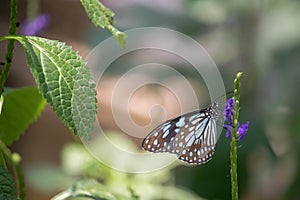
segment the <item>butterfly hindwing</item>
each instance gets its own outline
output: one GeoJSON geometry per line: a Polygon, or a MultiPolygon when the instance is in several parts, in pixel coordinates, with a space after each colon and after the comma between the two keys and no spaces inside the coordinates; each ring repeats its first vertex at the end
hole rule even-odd
{"type": "MultiPolygon", "coordinates": [[[[194,135],[193,144],[189,146],[185,146],[185,147],[179,156],[179,159],[185,162],[187,162],[193,164],[200,164],[208,162],[212,157],[213,154],[215,150],[216,138],[214,132],[215,134],[216,129],[216,125],[214,120],[210,119],[205,124],[203,129],[198,128],[195,134],[194,135]]],[[[190,139],[191,140],[186,142],[188,143],[192,140],[190,139]]]]}

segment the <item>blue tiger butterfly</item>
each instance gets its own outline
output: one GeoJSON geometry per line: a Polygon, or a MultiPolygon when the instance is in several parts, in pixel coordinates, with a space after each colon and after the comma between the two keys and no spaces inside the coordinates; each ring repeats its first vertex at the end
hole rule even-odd
{"type": "Polygon", "coordinates": [[[177,155],[179,159],[190,164],[202,164],[208,162],[212,157],[214,153],[217,140],[217,130],[216,123],[219,117],[218,107],[219,107],[217,102],[215,102],[207,108],[194,111],[190,112],[169,120],[163,123],[157,127],[143,140],[142,145],[143,149],[147,151],[156,153],[165,152],[171,153],[177,155]]]}

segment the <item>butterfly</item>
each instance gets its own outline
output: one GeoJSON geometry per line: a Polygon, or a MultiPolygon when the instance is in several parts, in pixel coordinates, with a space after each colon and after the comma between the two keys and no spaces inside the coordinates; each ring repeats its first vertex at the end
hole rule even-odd
{"type": "Polygon", "coordinates": [[[177,155],[179,160],[186,162],[190,164],[202,164],[207,162],[211,159],[214,152],[217,139],[217,129],[216,124],[219,117],[218,104],[219,103],[215,102],[207,108],[194,111],[190,112],[169,120],[163,123],[150,132],[148,136],[143,140],[142,145],[143,149],[147,151],[157,153],[166,152],[177,155]]]}

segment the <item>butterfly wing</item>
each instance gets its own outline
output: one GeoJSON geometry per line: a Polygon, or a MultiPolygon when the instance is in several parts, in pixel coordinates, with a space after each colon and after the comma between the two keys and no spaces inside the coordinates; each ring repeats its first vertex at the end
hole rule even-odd
{"type": "Polygon", "coordinates": [[[167,152],[172,153],[177,155],[180,160],[193,164],[201,164],[206,162],[210,160],[213,154],[215,149],[216,139],[216,121],[215,117],[212,117],[212,113],[211,107],[208,109],[204,109],[191,112],[167,121],[162,124],[153,130],[143,141],[142,146],[145,150],[156,153],[163,152],[167,152]]]}

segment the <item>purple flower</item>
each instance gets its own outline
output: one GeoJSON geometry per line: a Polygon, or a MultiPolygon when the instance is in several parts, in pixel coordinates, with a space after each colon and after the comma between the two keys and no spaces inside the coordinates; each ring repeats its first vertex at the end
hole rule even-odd
{"type": "MultiPolygon", "coordinates": [[[[233,111],[234,103],[232,98],[229,98],[227,101],[225,106],[223,115],[224,115],[225,124],[223,126],[226,130],[226,136],[227,138],[231,138],[232,134],[233,121],[233,111]]],[[[238,140],[243,140],[245,136],[249,126],[249,122],[247,120],[247,122],[241,125],[238,122],[238,140]]]]}
{"type": "Polygon", "coordinates": [[[226,103],[223,115],[224,116],[224,120],[230,122],[228,121],[232,121],[233,111],[232,112],[234,105],[233,98],[229,98],[226,103]]]}
{"type": "Polygon", "coordinates": [[[243,140],[245,136],[249,126],[249,122],[247,120],[247,122],[243,124],[238,126],[238,140],[243,140]]]}
{"type": "Polygon", "coordinates": [[[43,29],[48,25],[50,19],[49,15],[45,14],[41,14],[36,17],[37,18],[31,19],[27,19],[24,23],[22,30],[23,34],[26,35],[36,35],[43,29]]]}
{"type": "Polygon", "coordinates": [[[226,136],[227,138],[231,138],[232,129],[232,125],[228,124],[224,124],[223,126],[226,130],[226,136]]]}

